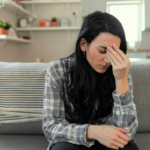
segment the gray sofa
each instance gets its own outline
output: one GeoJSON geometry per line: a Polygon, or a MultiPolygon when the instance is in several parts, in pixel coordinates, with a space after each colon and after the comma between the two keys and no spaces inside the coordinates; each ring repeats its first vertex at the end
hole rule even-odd
{"type": "MultiPolygon", "coordinates": [[[[42,128],[42,115],[43,99],[43,95],[45,76],[46,71],[50,63],[12,63],[0,62],[0,124],[0,150],[46,150],[48,146],[48,142],[43,133],[42,128]]],[[[133,83],[134,102],[136,105],[139,124],[135,140],[140,149],[141,150],[150,150],[150,63],[146,64],[132,64],[131,62],[130,69],[132,75],[133,83]]]]}

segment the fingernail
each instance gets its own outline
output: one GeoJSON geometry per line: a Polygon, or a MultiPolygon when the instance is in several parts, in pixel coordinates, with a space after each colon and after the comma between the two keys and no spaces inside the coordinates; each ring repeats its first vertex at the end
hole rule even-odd
{"type": "Polygon", "coordinates": [[[107,47],[108,51],[110,48],[108,45],[107,47]]]}
{"type": "Polygon", "coordinates": [[[114,43],[112,44],[115,46],[116,46],[114,43]]]}

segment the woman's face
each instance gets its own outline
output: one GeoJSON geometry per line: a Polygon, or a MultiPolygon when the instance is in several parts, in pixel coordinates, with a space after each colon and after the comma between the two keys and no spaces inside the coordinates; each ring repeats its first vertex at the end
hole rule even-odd
{"type": "Polygon", "coordinates": [[[86,58],[89,63],[90,64],[92,68],[90,69],[94,70],[93,69],[97,72],[100,73],[104,73],[108,68],[111,64],[108,57],[107,58],[106,52],[106,48],[102,48],[108,46],[113,48],[113,43],[115,43],[118,48],[120,48],[121,40],[119,37],[112,34],[103,32],[104,33],[100,33],[91,43],[86,50],[81,48],[83,50],[81,51],[86,51],[86,58]],[[102,68],[102,66],[107,66],[107,68],[102,68]]]}

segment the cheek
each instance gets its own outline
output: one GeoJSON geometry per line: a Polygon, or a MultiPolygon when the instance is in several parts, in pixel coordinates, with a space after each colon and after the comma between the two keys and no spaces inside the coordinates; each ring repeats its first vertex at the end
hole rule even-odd
{"type": "Polygon", "coordinates": [[[93,60],[95,60],[97,58],[97,54],[98,55],[96,50],[92,50],[91,52],[90,50],[90,54],[93,60]]]}
{"type": "Polygon", "coordinates": [[[94,50],[91,54],[91,56],[93,60],[94,61],[98,61],[100,58],[100,52],[99,54],[98,50],[94,50]]]}

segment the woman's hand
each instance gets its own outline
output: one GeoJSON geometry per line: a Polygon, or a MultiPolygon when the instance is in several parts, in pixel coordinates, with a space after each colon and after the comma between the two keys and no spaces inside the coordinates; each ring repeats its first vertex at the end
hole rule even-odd
{"type": "Polygon", "coordinates": [[[130,61],[128,57],[114,44],[113,43],[113,48],[109,47],[107,47],[107,55],[111,64],[113,68],[113,74],[116,80],[121,80],[127,78],[128,72],[130,65],[130,61]]]}
{"type": "Polygon", "coordinates": [[[130,141],[130,138],[126,135],[124,135],[130,131],[124,130],[124,129],[113,126],[106,125],[102,125],[100,126],[96,126],[95,131],[96,132],[95,135],[95,139],[100,142],[103,146],[104,145],[109,148],[115,149],[124,148],[124,145],[128,144],[128,141],[130,141]]]}

